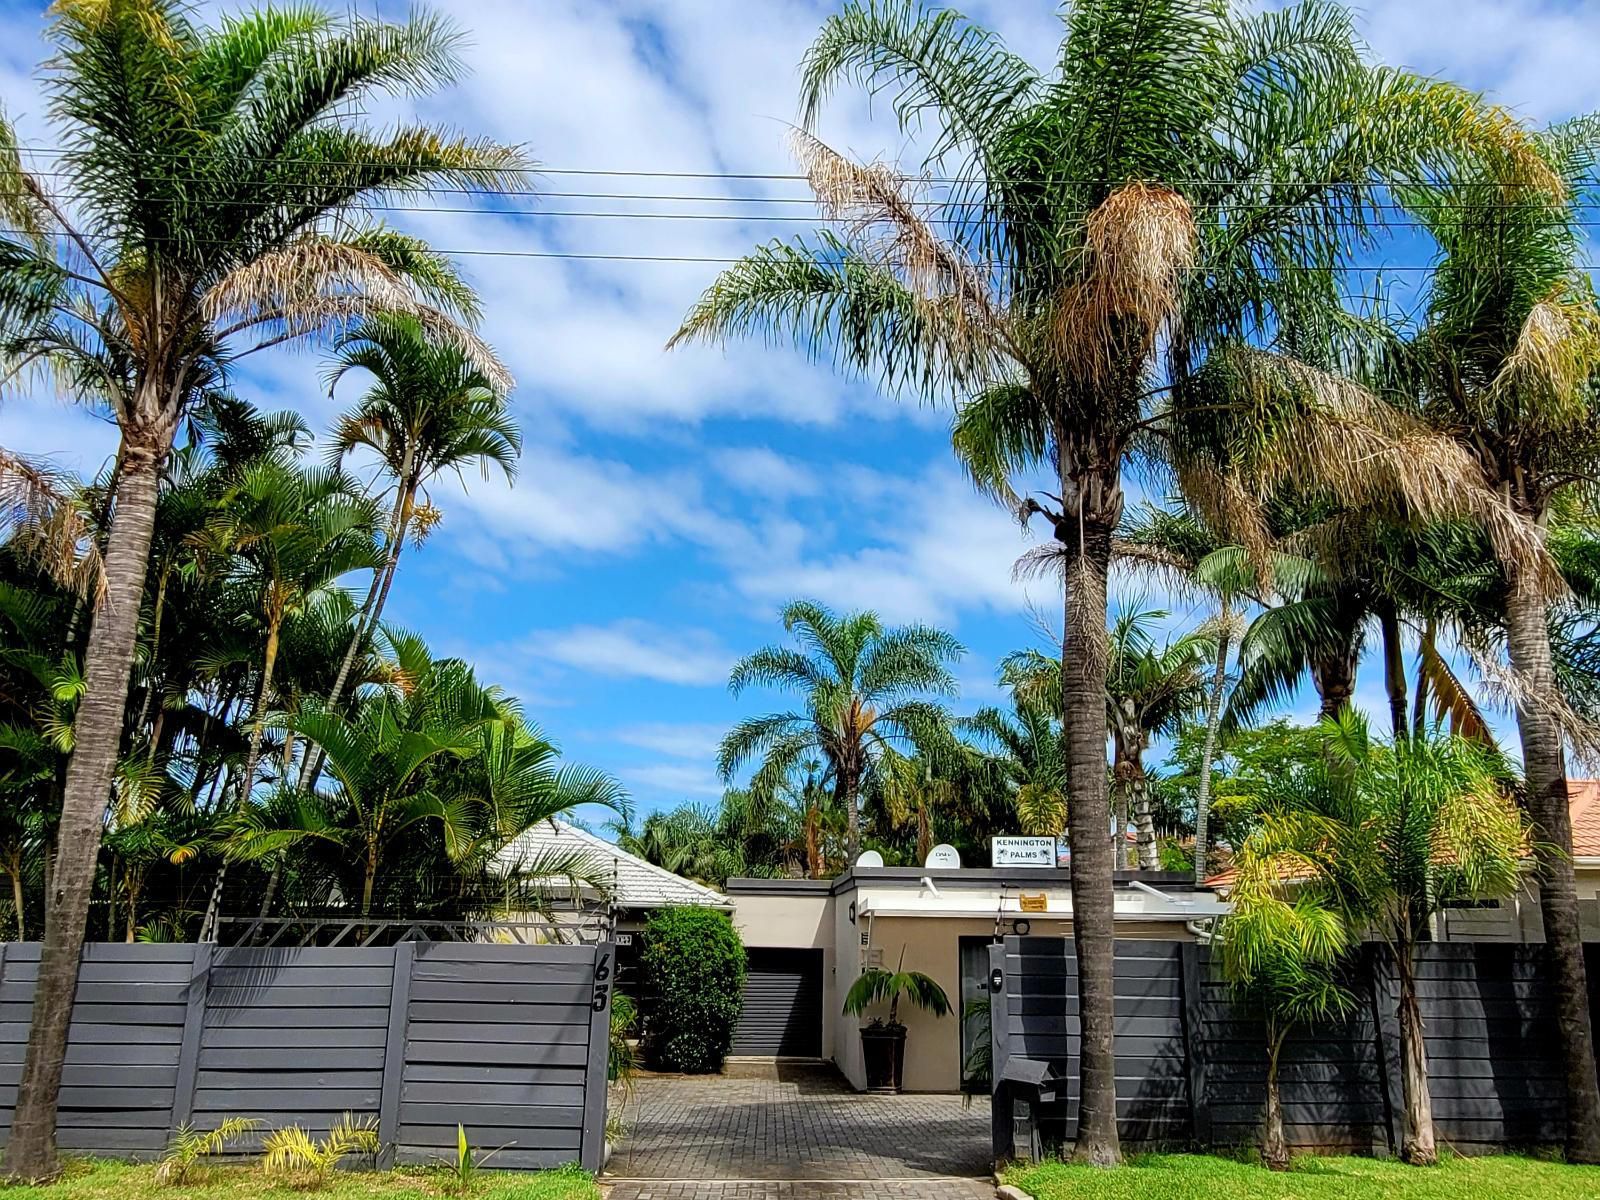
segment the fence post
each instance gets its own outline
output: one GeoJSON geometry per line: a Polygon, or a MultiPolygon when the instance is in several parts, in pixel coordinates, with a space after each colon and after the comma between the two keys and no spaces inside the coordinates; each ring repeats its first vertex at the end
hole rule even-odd
{"type": "Polygon", "coordinates": [[[1193,940],[1179,943],[1183,1011],[1182,1019],[1192,1118],[1192,1137],[1199,1148],[1207,1149],[1212,1145],[1213,1135],[1211,1112],[1208,1100],[1207,1046],[1204,1034],[1204,974],[1200,961],[1201,946],[1193,940]]]}
{"type": "Polygon", "coordinates": [[[1011,1108],[1011,1089],[1000,1080],[1009,1055],[1009,1037],[1007,999],[1007,978],[1005,970],[1005,946],[1002,941],[989,947],[989,976],[988,981],[991,1030],[990,1034],[991,1141],[992,1155],[996,1168],[1009,1163],[1014,1153],[1012,1140],[1013,1120],[1011,1108]]]}
{"type": "Polygon", "coordinates": [[[1371,985],[1372,1015],[1379,1070],[1384,1093],[1390,1155],[1400,1155],[1404,1137],[1404,1106],[1397,1008],[1389,984],[1387,956],[1384,947],[1372,944],[1367,957],[1371,985]]]}
{"type": "Polygon", "coordinates": [[[401,1134],[400,1122],[401,1090],[404,1071],[409,1004],[415,952],[415,942],[402,941],[395,944],[379,1113],[379,1167],[385,1169],[394,1166],[401,1134]]]}
{"type": "Polygon", "coordinates": [[[598,1173],[603,1166],[607,1103],[611,998],[617,951],[612,942],[595,945],[595,961],[581,1144],[581,1165],[587,1170],[598,1173]]]}
{"type": "Polygon", "coordinates": [[[172,1133],[192,1120],[196,1092],[198,1066],[215,944],[210,942],[195,943],[189,983],[186,998],[187,1004],[180,1048],[170,1126],[172,1133]]]}

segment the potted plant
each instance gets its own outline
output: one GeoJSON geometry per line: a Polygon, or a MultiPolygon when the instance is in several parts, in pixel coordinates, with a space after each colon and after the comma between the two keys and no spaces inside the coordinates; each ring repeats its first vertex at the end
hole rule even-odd
{"type": "Polygon", "coordinates": [[[868,968],[854,983],[847,994],[843,1010],[846,1015],[862,1016],[875,1004],[888,1003],[887,1019],[874,1016],[860,1031],[868,1092],[873,1093],[899,1093],[902,1084],[906,1027],[898,1021],[898,1010],[902,999],[941,1018],[950,1011],[949,999],[941,986],[925,973],[903,970],[904,948],[894,973],[879,967],[868,968]]]}

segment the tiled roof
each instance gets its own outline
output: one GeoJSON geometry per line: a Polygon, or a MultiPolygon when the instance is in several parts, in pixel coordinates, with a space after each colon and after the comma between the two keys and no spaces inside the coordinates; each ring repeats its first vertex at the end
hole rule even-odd
{"type": "Polygon", "coordinates": [[[498,857],[501,863],[511,866],[519,862],[535,862],[541,856],[559,853],[581,853],[587,856],[597,875],[609,876],[615,880],[613,903],[622,908],[650,908],[671,905],[695,905],[724,908],[733,907],[727,896],[708,887],[684,878],[622,850],[597,835],[561,820],[552,820],[535,826],[507,845],[498,857]]]}
{"type": "MultiPolygon", "coordinates": [[[[1600,859],[1600,780],[1569,780],[1568,785],[1573,854],[1574,859],[1600,859]]],[[[1225,890],[1235,882],[1236,872],[1230,868],[1207,879],[1205,886],[1225,890]]]]}
{"type": "Polygon", "coordinates": [[[1600,858],[1600,779],[1568,780],[1574,858],[1600,858]]]}

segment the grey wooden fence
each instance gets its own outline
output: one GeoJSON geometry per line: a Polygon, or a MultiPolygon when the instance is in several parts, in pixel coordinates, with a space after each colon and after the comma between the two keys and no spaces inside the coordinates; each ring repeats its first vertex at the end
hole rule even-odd
{"type": "MultiPolygon", "coordinates": [[[[1260,1018],[1239,1005],[1214,970],[1209,948],[1193,943],[1124,940],[1115,945],[1118,1130],[1129,1143],[1226,1147],[1254,1140],[1264,1099],[1265,1047],[1260,1018]]],[[[1560,1142],[1565,1132],[1564,1078],[1540,946],[1448,942],[1420,948],[1418,976],[1437,1132],[1442,1140],[1466,1152],[1560,1142]]],[[[1011,937],[991,949],[991,1009],[995,1090],[993,1131],[996,1159],[1037,1156],[1044,1149],[1069,1143],[1076,1123],[1078,1036],[1076,961],[1070,938],[1011,937]]],[[[1343,1024],[1296,1030],[1287,1040],[1279,1069],[1287,1131],[1296,1146],[1327,1151],[1389,1153],[1399,1149],[1402,1107],[1394,966],[1380,947],[1370,947],[1353,979],[1360,1004],[1343,1024]]]]}
{"type": "MultiPolygon", "coordinates": [[[[377,1121],[386,1161],[432,1162],[454,1147],[458,1121],[477,1146],[500,1147],[496,1167],[538,1168],[576,1161],[593,1170],[600,1167],[605,1121],[607,1037],[615,958],[612,945],[554,946],[406,942],[392,947],[218,948],[208,944],[141,945],[92,944],[85,947],[63,1081],[58,1140],[63,1149],[139,1158],[158,1153],[179,1124],[208,1128],[229,1114],[261,1118],[269,1128],[295,1124],[322,1132],[345,1112],[377,1121]]],[[[8,1134],[27,1038],[39,957],[37,944],[0,945],[0,1141],[8,1134]]]]}

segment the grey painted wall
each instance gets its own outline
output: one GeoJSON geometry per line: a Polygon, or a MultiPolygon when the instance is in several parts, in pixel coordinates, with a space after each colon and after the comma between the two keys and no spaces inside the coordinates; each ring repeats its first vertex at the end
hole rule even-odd
{"type": "MultiPolygon", "coordinates": [[[[1116,943],[1117,1110],[1123,1139],[1133,1143],[1219,1147],[1255,1141],[1264,1095],[1265,1050],[1260,1019],[1237,1003],[1214,969],[1209,948],[1190,943],[1127,940],[1116,943]]],[[[1440,1140],[1468,1152],[1561,1142],[1565,1132],[1564,1083],[1540,946],[1450,943],[1421,947],[1418,972],[1435,1116],[1440,1140]]],[[[995,1093],[994,1141],[997,1158],[1028,1157],[1070,1141],[1077,1117],[1077,1045],[1076,962],[1071,938],[1009,938],[991,949],[991,983],[1000,971],[1000,988],[991,992],[995,1093]]],[[[1360,1001],[1351,1018],[1339,1026],[1297,1030],[1286,1043],[1279,1073],[1290,1140],[1299,1147],[1327,1151],[1390,1153],[1399,1148],[1401,1104],[1393,964],[1380,947],[1369,947],[1353,981],[1360,1001]]]]}
{"type": "MultiPolygon", "coordinates": [[[[91,944],[85,947],[62,1092],[59,1143],[64,1149],[120,1156],[153,1157],[185,1121],[205,1129],[229,1114],[261,1118],[269,1127],[297,1124],[318,1134],[348,1111],[378,1121],[386,1161],[429,1162],[453,1152],[458,1121],[478,1148],[504,1147],[493,1161],[500,1168],[546,1167],[574,1161],[598,1170],[604,1141],[606,1044],[615,955],[611,945],[573,947],[404,942],[394,947],[220,948],[202,945],[91,944]]],[[[39,956],[37,943],[0,945],[0,1141],[8,1133],[27,1037],[39,956]]]]}

